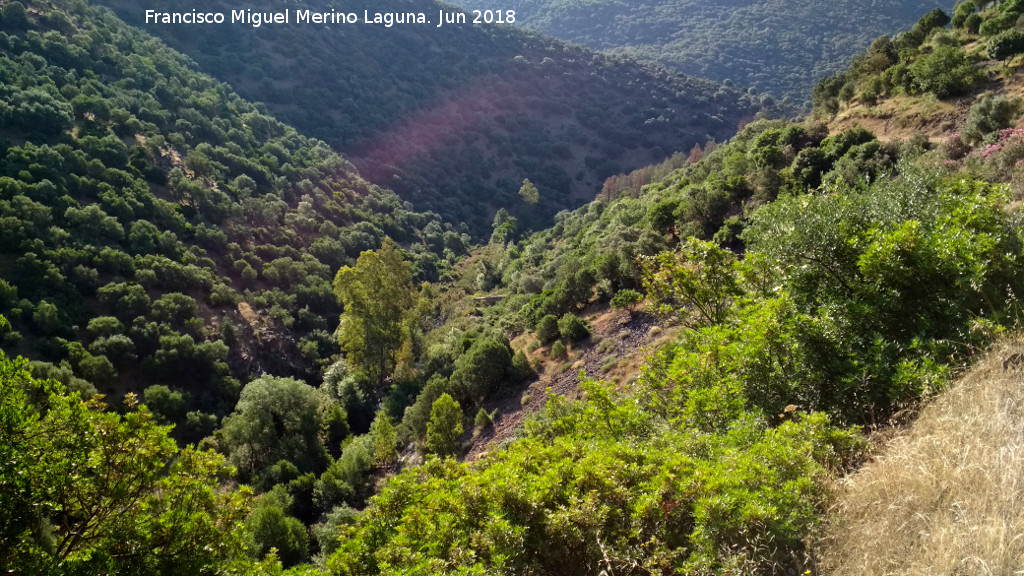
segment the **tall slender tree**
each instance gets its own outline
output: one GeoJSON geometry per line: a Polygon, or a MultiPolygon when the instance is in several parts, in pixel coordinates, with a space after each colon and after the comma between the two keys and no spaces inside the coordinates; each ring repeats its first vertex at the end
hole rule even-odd
{"type": "Polygon", "coordinates": [[[380,250],[361,252],[355,267],[344,266],[338,272],[334,281],[334,292],[343,306],[337,336],[350,364],[361,368],[381,384],[395,367],[397,355],[408,335],[404,322],[406,313],[414,305],[411,265],[404,260],[396,244],[390,238],[386,238],[380,250]]]}

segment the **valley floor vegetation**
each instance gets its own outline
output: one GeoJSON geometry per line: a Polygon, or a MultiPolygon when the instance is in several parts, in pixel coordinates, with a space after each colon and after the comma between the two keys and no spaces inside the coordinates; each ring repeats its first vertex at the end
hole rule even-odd
{"type": "MultiPolygon", "coordinates": [[[[951,31],[945,13],[929,13],[909,34],[879,42],[847,73],[819,84],[816,116],[806,121],[757,120],[726,143],[709,142],[654,166],[610,179],[595,202],[557,215],[553,227],[520,238],[514,215],[498,210],[487,245],[362,179],[325,144],[306,139],[187,65],[185,58],[84,2],[7,2],[0,13],[0,117],[3,134],[0,171],[0,345],[0,564],[16,573],[429,575],[784,574],[813,572],[857,542],[834,543],[832,529],[864,521],[856,487],[843,494],[842,515],[826,520],[837,499],[837,479],[857,471],[872,454],[865,432],[886,426],[942,392],[974,354],[1017,325],[1024,286],[1024,242],[1019,213],[1019,102],[1004,95],[977,96],[958,133],[937,147],[923,138],[883,141],[863,127],[830,133],[826,120],[882,78],[875,103],[1007,85],[981,71],[994,62],[982,54],[1000,35],[978,36],[1020,3],[957,10],[951,31]],[[553,395],[510,437],[473,462],[460,457],[542,371],[570,370],[581,349],[603,349],[585,311],[609,309],[676,328],[676,336],[650,353],[635,380],[604,382],[582,373],[578,400],[553,395]],[[955,60],[952,92],[923,72],[955,60]],[[985,30],[963,29],[975,15],[985,30]]],[[[538,192],[529,180],[520,187],[524,201],[538,192]]]]}

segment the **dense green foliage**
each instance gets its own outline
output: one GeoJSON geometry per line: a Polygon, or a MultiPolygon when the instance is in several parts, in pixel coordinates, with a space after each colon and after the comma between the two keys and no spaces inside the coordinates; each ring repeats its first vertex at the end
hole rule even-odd
{"type": "Polygon", "coordinates": [[[221,490],[218,483],[231,477],[231,470],[221,455],[191,448],[180,450],[168,435],[169,428],[157,425],[149,411],[130,402],[123,416],[107,411],[101,402],[83,400],[78,393],[68,393],[61,384],[32,378],[26,361],[0,355],[0,489],[0,562],[6,571],[19,574],[157,574],[256,573],[256,567],[243,563],[246,533],[242,524],[248,507],[248,492],[221,490]]]}
{"type": "MultiPolygon", "coordinates": [[[[757,113],[761,103],[739,91],[590,51],[504,26],[399,26],[391,28],[371,25],[263,26],[258,30],[238,25],[203,27],[151,24],[144,27],[197,61],[205,71],[229,83],[245,97],[265,104],[276,116],[346,153],[369,181],[392,188],[419,209],[431,209],[453,222],[464,221],[478,239],[486,237],[491,216],[501,206],[511,211],[529,228],[547,227],[554,212],[588,202],[605,177],[657,161],[679,149],[730,136],[741,119],[757,113]],[[526,178],[540,191],[537,204],[518,194],[526,178]]],[[[434,20],[443,5],[431,0],[359,0],[336,4],[344,12],[422,12],[434,20]]],[[[143,26],[143,13],[134,1],[103,0],[129,23],[143,26]]],[[[263,0],[246,5],[253,10],[281,10],[283,4],[263,0]]],[[[239,6],[222,1],[203,4],[203,9],[229,11],[239,6]]],[[[181,10],[181,3],[157,0],[146,8],[181,10]]],[[[321,8],[323,3],[293,2],[287,6],[321,8]]]]}
{"type": "Polygon", "coordinates": [[[486,573],[587,574],[630,568],[656,573],[719,573],[804,570],[803,547],[829,498],[820,481],[857,455],[858,436],[831,423],[875,423],[945,384],[949,358],[960,358],[1001,324],[1011,323],[1015,296],[1023,287],[1020,231],[1002,208],[1005,198],[996,187],[907,168],[899,177],[866,187],[836,186],[819,194],[786,196],[751,214],[745,259],[737,261],[713,245],[690,239],[676,258],[659,258],[644,282],[657,302],[694,309],[700,320],[650,361],[637,387],[621,397],[596,384],[585,385],[587,400],[571,404],[554,398],[517,441],[473,466],[434,461],[394,477],[344,535],[328,566],[333,574],[482,574],[486,573]]]}
{"type": "Polygon", "coordinates": [[[951,20],[952,30],[945,28],[951,21],[945,13],[937,9],[924,16],[911,31],[891,37],[885,36],[878,38],[867,51],[855,58],[848,70],[820,81],[813,91],[813,102],[816,113],[827,116],[856,103],[873,107],[885,98],[931,94],[940,99],[968,96],[982,86],[999,80],[999,63],[1005,73],[1012,59],[1024,50],[1024,39],[1017,23],[1024,11],[1019,2],[984,3],[968,1],[958,4],[951,20]],[[980,40],[981,48],[971,44],[980,40]]]}
{"type": "Polygon", "coordinates": [[[348,163],[322,143],[304,138],[211,79],[191,71],[187,60],[153,39],[122,24],[105,11],[76,2],[38,3],[20,25],[0,31],[0,244],[0,311],[11,321],[3,342],[7,348],[54,364],[33,368],[40,375],[51,375],[84,392],[123,393],[163,385],[148,397],[163,420],[182,424],[176,433],[195,440],[210,432],[209,418],[229,413],[250,374],[264,372],[319,381],[321,371],[339,351],[332,335],[341,309],[330,287],[335,271],[389,236],[411,247],[412,275],[436,279],[444,253],[453,262],[469,238],[441,225],[436,215],[411,212],[397,197],[361,181],[348,163]]]}
{"type": "MultiPolygon", "coordinates": [[[[828,507],[835,476],[858,462],[864,444],[857,425],[877,425],[941,389],[961,360],[1015,321],[1024,280],[1024,240],[1006,188],[983,180],[1012,180],[1024,155],[1024,130],[1012,129],[1020,104],[1005,96],[981,96],[967,112],[962,134],[935,148],[922,141],[882,143],[863,128],[830,134],[824,124],[757,121],[726,144],[709,142],[657,165],[609,179],[592,204],[557,216],[554,228],[523,237],[519,218],[547,199],[550,190],[516,175],[511,188],[526,212],[497,210],[490,242],[464,259],[468,237],[361,180],[339,156],[260,112],[150,38],[81,3],[10,3],[0,13],[1,258],[0,314],[0,346],[44,361],[0,360],[0,564],[19,573],[236,574],[425,574],[804,573],[815,566],[807,547],[828,507]],[[508,410],[530,404],[526,386],[542,370],[547,381],[564,387],[569,366],[593,366],[589,353],[613,350],[608,329],[664,335],[672,324],[678,332],[644,361],[638,379],[604,384],[582,375],[578,401],[554,396],[509,439],[508,410]],[[501,434],[501,443],[471,463],[457,462],[464,453],[480,456],[481,440],[501,434]],[[116,410],[92,394],[100,389],[126,399],[116,410]],[[623,310],[588,322],[582,317],[607,306],[623,310]]],[[[958,40],[974,15],[986,32],[1024,2],[1006,2],[982,11],[957,9],[951,33],[944,12],[931,11],[906,35],[879,39],[846,75],[822,83],[816,95],[827,109],[866,96],[962,89],[978,75],[981,46],[967,56],[958,40]]]]}
{"type": "MultiPolygon", "coordinates": [[[[556,215],[556,225],[491,254],[487,267],[497,279],[496,287],[507,289],[511,296],[486,311],[495,323],[514,331],[534,328],[541,343],[549,343],[558,335],[554,323],[566,313],[574,313],[594,299],[609,301],[620,291],[642,288],[646,258],[654,257],[689,236],[715,241],[735,251],[744,246],[740,235],[752,212],[781,193],[806,193],[825,183],[845,182],[850,183],[872,182],[892,169],[901,145],[880,143],[868,131],[856,130],[828,137],[825,126],[791,124],[780,121],[758,121],[747,126],[726,145],[710,144],[696,163],[684,162],[682,167],[634,192],[629,187],[577,210],[556,215]]],[[[709,254],[693,254],[692,259],[705,259],[709,254]]],[[[674,306],[684,300],[668,299],[674,306]]]]}
{"type": "Polygon", "coordinates": [[[326,457],[319,436],[324,425],[321,421],[318,407],[326,401],[314,388],[294,379],[263,376],[248,383],[242,391],[234,413],[224,419],[221,432],[225,447],[245,480],[266,474],[272,466],[284,459],[294,464],[299,473],[321,470],[326,457]]]}
{"type": "MultiPolygon", "coordinates": [[[[881,33],[893,34],[909,26],[938,3],[917,0],[874,2],[863,0],[845,0],[829,2],[790,2],[779,0],[748,0],[712,3],[700,0],[634,0],[618,1],[514,0],[508,5],[517,10],[517,17],[527,28],[596,49],[622,53],[658,62],[686,73],[768,93],[795,105],[803,105],[814,82],[820,77],[843,71],[853,57],[881,33]]],[[[953,2],[938,2],[942,8],[951,9],[953,2]]],[[[470,2],[458,2],[472,9],[470,2]]]]}
{"type": "Polygon", "coordinates": [[[432,405],[430,421],[427,426],[426,442],[425,446],[428,453],[444,456],[456,455],[459,450],[458,437],[463,433],[463,413],[458,402],[447,394],[442,394],[432,405]]]}
{"type": "Polygon", "coordinates": [[[830,427],[822,416],[795,421],[771,430],[755,418],[738,421],[729,433],[710,437],[692,430],[666,429],[662,420],[634,403],[614,404],[599,385],[590,385],[592,404],[570,405],[556,402],[548,407],[551,421],[531,428],[526,437],[474,467],[447,460],[431,460],[424,468],[395,477],[349,531],[327,565],[331,574],[585,574],[634,569],[652,573],[696,573],[729,567],[755,570],[789,562],[788,551],[800,543],[794,537],[814,523],[814,510],[822,495],[813,482],[848,454],[853,438],[830,427]],[[777,555],[765,554],[758,549],[771,541],[777,555]]]}
{"type": "Polygon", "coordinates": [[[395,367],[403,344],[409,338],[405,324],[406,313],[413,303],[411,266],[404,261],[398,249],[390,239],[386,239],[380,251],[367,251],[360,255],[354,267],[345,266],[339,269],[334,280],[334,291],[344,308],[337,334],[350,364],[360,367],[380,383],[395,367]]]}

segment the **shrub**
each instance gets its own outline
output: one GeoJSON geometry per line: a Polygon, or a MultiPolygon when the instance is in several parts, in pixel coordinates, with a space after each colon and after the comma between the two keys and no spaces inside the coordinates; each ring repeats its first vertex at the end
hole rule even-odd
{"type": "Polygon", "coordinates": [[[474,419],[474,426],[477,431],[482,431],[493,424],[492,416],[483,408],[481,407],[478,411],[474,419]]]}
{"type": "Polygon", "coordinates": [[[522,382],[536,375],[525,353],[521,349],[514,354],[511,363],[511,367],[509,373],[510,377],[516,382],[522,382]]]}
{"type": "Polygon", "coordinates": [[[541,318],[537,325],[536,331],[536,335],[539,341],[543,344],[547,344],[555,340],[559,335],[558,317],[549,314],[541,318]]]}
{"type": "Polygon", "coordinates": [[[569,557],[580,566],[635,562],[639,557],[657,573],[733,573],[725,567],[743,567],[734,573],[805,573],[806,564],[794,553],[818,523],[824,496],[815,481],[832,466],[840,466],[856,445],[855,433],[836,429],[819,413],[772,429],[753,416],[736,421],[729,434],[706,434],[688,429],[659,433],[659,442],[649,442],[651,430],[670,428],[632,398],[619,400],[590,384],[586,393],[601,400],[582,407],[563,402],[526,428],[522,439],[472,467],[440,459],[400,474],[389,482],[359,518],[330,562],[338,573],[358,574],[377,569],[385,553],[391,554],[387,569],[411,572],[437,558],[453,559],[446,565],[452,573],[587,574],[587,569],[560,569],[569,557]]]}
{"type": "Polygon", "coordinates": [[[611,307],[614,309],[625,309],[631,311],[633,311],[642,300],[642,296],[638,291],[630,289],[624,289],[617,292],[611,301],[611,307]]]}
{"type": "Polygon", "coordinates": [[[296,465],[300,471],[321,471],[326,456],[320,437],[322,426],[320,411],[321,396],[317,390],[298,380],[265,375],[248,383],[243,389],[233,414],[224,419],[222,430],[223,445],[245,480],[258,476],[275,463],[285,458],[296,465]]]}
{"type": "Polygon", "coordinates": [[[1009,99],[1002,95],[997,96],[985,95],[974,104],[969,111],[962,134],[963,140],[970,145],[975,145],[996,132],[1010,126],[1020,110],[1020,101],[1009,99]]]}
{"type": "Polygon", "coordinates": [[[7,318],[0,314],[0,346],[15,346],[20,342],[21,338],[20,333],[14,330],[7,318]]]}
{"type": "Polygon", "coordinates": [[[247,525],[251,531],[255,547],[252,551],[257,557],[261,557],[268,553],[272,548],[276,549],[283,566],[292,566],[308,559],[308,549],[309,545],[307,531],[299,520],[286,514],[276,503],[264,503],[265,498],[261,498],[260,503],[255,508],[247,521],[247,525]]]}
{"type": "Polygon", "coordinates": [[[966,28],[966,23],[969,17],[975,14],[977,7],[973,2],[964,2],[956,6],[951,23],[954,28],[966,28]]]}
{"type": "Polygon", "coordinates": [[[481,399],[496,391],[508,373],[513,356],[511,349],[506,341],[488,337],[477,339],[469,350],[456,361],[456,369],[452,375],[453,392],[462,399],[469,398],[481,399]]]}
{"type": "Polygon", "coordinates": [[[989,43],[987,53],[989,57],[994,60],[1005,60],[1024,51],[1024,31],[1016,29],[1012,29],[1003,32],[994,37],[989,43]]]}
{"type": "Polygon", "coordinates": [[[964,29],[973,34],[978,34],[980,30],[980,27],[983,21],[982,17],[978,13],[974,13],[969,15],[966,19],[964,23],[964,29]]]}
{"type": "Polygon", "coordinates": [[[1004,13],[997,16],[983,20],[978,28],[978,32],[984,37],[994,36],[1013,27],[1018,15],[1008,13],[1004,13]]]}
{"type": "Polygon", "coordinates": [[[359,505],[369,496],[373,488],[370,479],[374,463],[370,444],[372,440],[368,434],[357,438],[345,446],[342,456],[332,463],[316,482],[314,486],[314,500],[321,509],[328,509],[344,503],[359,505]]]}
{"type": "Polygon", "coordinates": [[[952,46],[940,46],[930,54],[921,58],[909,67],[915,83],[921,90],[933,93],[940,98],[945,98],[963,93],[971,89],[980,78],[980,74],[973,64],[969,61],[962,49],[952,46]]]}
{"type": "Polygon", "coordinates": [[[433,403],[430,421],[427,426],[426,445],[427,452],[441,456],[453,456],[459,451],[458,439],[463,431],[462,419],[463,415],[460,404],[447,394],[443,394],[433,403]]]}
{"type": "Polygon", "coordinates": [[[558,322],[558,328],[562,338],[570,342],[577,342],[587,338],[592,331],[585,321],[573,314],[567,312],[558,322]]]}
{"type": "Polygon", "coordinates": [[[904,43],[912,47],[920,46],[927,38],[930,32],[934,29],[943,27],[950,23],[951,19],[943,10],[936,8],[922,17],[908,33],[903,37],[904,43]]]}
{"type": "Polygon", "coordinates": [[[107,384],[116,379],[118,375],[116,370],[113,365],[107,357],[102,355],[95,355],[87,354],[79,364],[79,371],[82,377],[95,384],[107,384]]]}
{"type": "Polygon", "coordinates": [[[108,316],[99,316],[90,320],[87,325],[87,331],[95,338],[114,335],[122,333],[124,328],[121,322],[116,318],[108,316]]]}
{"type": "Polygon", "coordinates": [[[567,353],[565,345],[560,341],[556,341],[551,347],[550,351],[550,355],[552,359],[562,359],[566,357],[567,353]]]}
{"type": "Polygon", "coordinates": [[[180,391],[174,391],[163,385],[155,385],[146,388],[143,394],[143,400],[153,413],[164,423],[176,423],[185,416],[187,404],[185,397],[180,391]]]}
{"type": "Polygon", "coordinates": [[[944,144],[942,148],[948,158],[952,160],[959,160],[965,157],[970,152],[971,147],[964,142],[961,134],[957,133],[950,136],[948,140],[944,144]]]}

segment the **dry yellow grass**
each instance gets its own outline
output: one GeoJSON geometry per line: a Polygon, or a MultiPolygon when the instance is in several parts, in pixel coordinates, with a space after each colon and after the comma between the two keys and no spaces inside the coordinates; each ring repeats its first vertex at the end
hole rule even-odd
{"type": "Polygon", "coordinates": [[[1024,372],[1004,369],[1003,362],[1012,355],[1024,351],[1024,341],[1018,339],[997,346],[953,388],[926,407],[906,433],[893,440],[876,460],[845,480],[821,548],[823,573],[834,575],[1003,575],[1024,574],[1024,372]]]}

